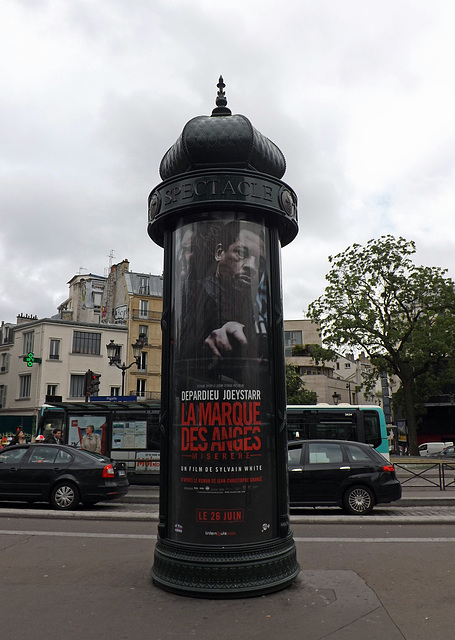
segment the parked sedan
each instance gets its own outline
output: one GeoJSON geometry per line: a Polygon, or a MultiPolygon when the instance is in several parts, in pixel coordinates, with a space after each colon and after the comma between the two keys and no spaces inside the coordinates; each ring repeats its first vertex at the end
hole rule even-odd
{"type": "Polygon", "coordinates": [[[8,447],[0,451],[0,500],[35,502],[42,501],[49,502],[54,509],[66,510],[74,508],[81,502],[85,505],[93,505],[100,501],[110,500],[121,497],[127,493],[129,485],[124,465],[111,460],[103,455],[64,445],[46,444],[29,444],[8,447]]]}
{"type": "Polygon", "coordinates": [[[371,512],[375,505],[381,503],[388,503],[401,498],[401,486],[396,477],[394,466],[381,455],[368,445],[355,442],[336,440],[301,440],[288,442],[288,462],[290,506],[339,506],[352,514],[363,515],[371,512]]]}

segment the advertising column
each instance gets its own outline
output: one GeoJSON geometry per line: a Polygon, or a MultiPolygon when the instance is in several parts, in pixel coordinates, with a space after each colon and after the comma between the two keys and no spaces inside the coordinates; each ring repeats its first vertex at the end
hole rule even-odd
{"type": "Polygon", "coordinates": [[[276,155],[275,165],[285,161],[277,148],[254,129],[244,116],[233,116],[225,106],[224,93],[220,90],[213,116],[190,120],[179,140],[163,160],[160,173],[166,180],[152,191],[149,200],[149,235],[165,249],[161,428],[162,434],[160,520],[152,576],[156,585],[171,592],[202,597],[240,597],[267,593],[286,587],[294,581],[299,571],[288,515],[283,330],[280,259],[280,247],[294,239],[297,232],[296,195],[274,175],[261,173],[258,168],[275,168],[269,157],[276,155]],[[219,166],[225,135],[232,138],[232,131],[237,129],[236,146],[227,153],[235,167],[219,166]],[[272,147],[252,165],[249,145],[252,140],[272,147]],[[196,134],[201,140],[189,151],[196,134]]]}

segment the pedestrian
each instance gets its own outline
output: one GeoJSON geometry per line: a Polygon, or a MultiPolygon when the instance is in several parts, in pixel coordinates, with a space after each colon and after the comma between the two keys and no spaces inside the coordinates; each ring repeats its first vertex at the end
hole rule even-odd
{"type": "Polygon", "coordinates": [[[52,433],[52,435],[47,438],[46,441],[47,444],[63,444],[62,436],[62,432],[60,428],[55,428],[52,433]]]}
{"type": "Polygon", "coordinates": [[[82,449],[97,453],[101,453],[101,443],[100,436],[94,432],[94,425],[87,425],[85,434],[82,438],[81,445],[82,449]]]}
{"type": "Polygon", "coordinates": [[[10,446],[18,444],[25,444],[26,440],[22,427],[18,427],[15,435],[10,442],[9,445],[10,446]]]}

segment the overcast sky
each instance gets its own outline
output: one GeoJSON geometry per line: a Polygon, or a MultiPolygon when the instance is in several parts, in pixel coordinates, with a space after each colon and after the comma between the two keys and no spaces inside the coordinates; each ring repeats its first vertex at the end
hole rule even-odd
{"type": "Polygon", "coordinates": [[[299,195],[299,237],[282,250],[285,319],[301,319],[309,303],[323,292],[329,256],[387,233],[417,241],[416,263],[447,268],[449,277],[455,277],[455,7],[453,0],[236,0],[222,3],[211,0],[2,0],[0,11],[0,266],[0,321],[14,322],[18,313],[49,317],[68,294],[67,282],[77,273],[106,274],[112,250],[114,264],[127,257],[132,271],[161,274],[163,251],[147,237],[147,194],[161,181],[158,170],[162,156],[179,136],[187,120],[199,115],[209,115],[214,107],[219,74],[223,74],[230,110],[248,116],[254,127],[280,147],[288,162],[284,179],[299,195]]]}

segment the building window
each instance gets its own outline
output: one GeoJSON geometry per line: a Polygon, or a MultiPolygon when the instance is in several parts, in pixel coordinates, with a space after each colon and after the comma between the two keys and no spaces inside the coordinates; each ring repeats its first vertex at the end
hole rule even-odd
{"type": "Polygon", "coordinates": [[[58,395],[58,384],[48,384],[47,386],[47,390],[46,395],[50,396],[54,396],[58,395]]]}
{"type": "Polygon", "coordinates": [[[11,327],[4,326],[3,329],[0,329],[0,344],[14,343],[13,342],[13,332],[11,327]]]}
{"type": "Polygon", "coordinates": [[[0,371],[3,372],[8,372],[9,368],[9,354],[7,353],[3,353],[1,357],[0,366],[0,371]]]}
{"type": "Polygon", "coordinates": [[[72,352],[76,353],[94,355],[100,355],[101,333],[93,333],[77,331],[73,331],[73,339],[72,352]]]}
{"type": "Polygon", "coordinates": [[[146,393],[146,379],[138,379],[137,382],[136,391],[136,395],[141,397],[145,397],[146,393]]]}
{"type": "Polygon", "coordinates": [[[52,360],[59,360],[60,358],[60,340],[54,339],[50,339],[49,359],[52,360]]]}
{"type": "Polygon", "coordinates": [[[102,292],[93,292],[93,302],[94,312],[99,314],[101,310],[101,306],[102,292]]]}
{"type": "Polygon", "coordinates": [[[150,295],[149,285],[149,281],[148,277],[142,276],[140,277],[139,294],[142,295],[150,295]]]}
{"type": "Polygon", "coordinates": [[[142,339],[146,345],[148,342],[148,325],[139,325],[139,339],[142,339]]]}
{"type": "Polygon", "coordinates": [[[31,386],[31,374],[27,374],[29,375],[24,375],[20,376],[19,393],[19,398],[30,398],[31,386]]]}
{"type": "Polygon", "coordinates": [[[120,396],[120,387],[111,387],[110,390],[110,396],[120,396]]]}
{"type": "Polygon", "coordinates": [[[148,319],[148,300],[140,300],[139,317],[145,319],[143,318],[148,319]]]}
{"type": "Polygon", "coordinates": [[[303,344],[303,337],[301,329],[300,331],[284,331],[285,352],[285,356],[290,357],[292,354],[292,349],[295,345],[299,344],[303,344]]]}
{"type": "Polygon", "coordinates": [[[351,367],[351,363],[345,363],[345,369],[350,369],[351,367]]]}
{"type": "Polygon", "coordinates": [[[75,398],[80,397],[84,397],[84,387],[85,375],[80,375],[71,375],[70,380],[70,388],[69,397],[75,398]]]}
{"type": "Polygon", "coordinates": [[[139,362],[138,370],[142,371],[146,371],[147,369],[147,352],[142,352],[140,358],[140,364],[139,362]]]}
{"type": "Polygon", "coordinates": [[[7,385],[0,385],[0,408],[2,408],[6,407],[6,399],[7,389],[7,385]]]}
{"type": "Polygon", "coordinates": [[[23,355],[33,352],[34,346],[34,331],[30,331],[23,334],[23,355]]]}

